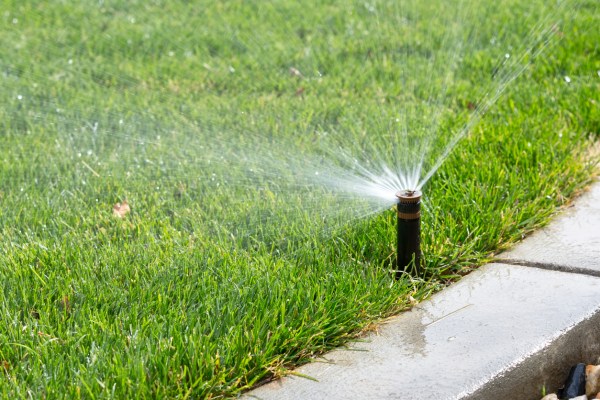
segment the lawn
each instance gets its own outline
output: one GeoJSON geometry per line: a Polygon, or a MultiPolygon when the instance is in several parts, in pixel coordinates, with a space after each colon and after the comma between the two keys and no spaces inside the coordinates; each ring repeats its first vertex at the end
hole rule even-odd
{"type": "Polygon", "coordinates": [[[546,1],[425,2],[295,1],[102,1],[1,1],[0,14],[0,391],[2,398],[230,398],[366,331],[378,320],[402,311],[465,274],[544,223],[591,181],[599,157],[589,149],[598,138],[600,118],[600,5],[594,0],[547,8],[546,1]],[[422,250],[425,258],[424,276],[392,280],[390,272],[395,257],[393,200],[371,194],[358,172],[363,168],[379,176],[385,164],[400,177],[421,166],[420,179],[432,172],[424,187],[422,250]]]}

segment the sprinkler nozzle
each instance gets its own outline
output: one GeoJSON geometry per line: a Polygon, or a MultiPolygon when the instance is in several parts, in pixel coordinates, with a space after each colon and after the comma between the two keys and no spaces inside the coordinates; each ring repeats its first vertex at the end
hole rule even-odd
{"type": "Polygon", "coordinates": [[[422,193],[417,190],[404,190],[396,193],[398,200],[396,205],[397,215],[397,249],[396,278],[398,279],[402,274],[407,273],[413,276],[418,276],[420,271],[421,263],[420,238],[420,204],[422,193]]]}

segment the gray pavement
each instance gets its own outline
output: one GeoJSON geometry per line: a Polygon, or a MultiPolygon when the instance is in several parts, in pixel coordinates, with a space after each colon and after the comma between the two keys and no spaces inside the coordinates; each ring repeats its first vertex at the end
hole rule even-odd
{"type": "Polygon", "coordinates": [[[546,228],[536,232],[530,237],[500,257],[509,262],[527,265],[535,265],[545,268],[590,274],[600,276],[600,183],[595,183],[586,194],[577,200],[574,206],[568,209],[550,225],[546,228]]]}
{"type": "Polygon", "coordinates": [[[488,264],[409,311],[382,323],[378,330],[363,339],[331,352],[296,370],[296,374],[268,384],[246,393],[245,398],[270,399],[482,399],[540,400],[543,385],[549,391],[555,391],[568,374],[569,367],[578,362],[597,363],[600,351],[600,182],[593,187],[547,227],[528,238],[502,257],[499,263],[488,264]]]}

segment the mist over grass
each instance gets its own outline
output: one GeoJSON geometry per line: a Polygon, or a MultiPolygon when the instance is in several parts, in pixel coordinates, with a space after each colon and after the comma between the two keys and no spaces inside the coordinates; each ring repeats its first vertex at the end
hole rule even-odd
{"type": "Polygon", "coordinates": [[[544,222],[591,180],[597,159],[588,148],[597,139],[600,115],[599,7],[594,0],[552,4],[506,0],[493,2],[310,2],[139,2],[4,2],[0,17],[0,388],[3,398],[213,398],[233,396],[361,333],[375,321],[405,309],[464,274],[544,222]],[[424,178],[436,168],[425,184],[423,219],[424,278],[392,280],[389,272],[394,260],[395,225],[388,192],[424,178]],[[131,211],[120,218],[114,215],[113,206],[126,200],[131,211]],[[365,185],[364,172],[372,173],[374,186],[365,185]],[[381,175],[387,167],[399,183],[381,175]]]}

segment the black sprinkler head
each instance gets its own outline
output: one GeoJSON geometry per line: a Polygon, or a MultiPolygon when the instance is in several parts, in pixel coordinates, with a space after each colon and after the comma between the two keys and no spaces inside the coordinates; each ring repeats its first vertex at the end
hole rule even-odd
{"type": "Polygon", "coordinates": [[[403,274],[407,273],[413,276],[419,276],[421,265],[420,236],[420,204],[422,193],[417,190],[404,190],[396,193],[398,200],[396,207],[397,213],[397,250],[396,273],[396,279],[400,278],[403,274]]]}

